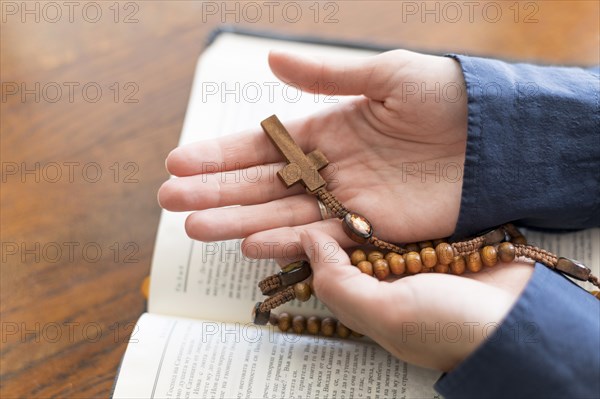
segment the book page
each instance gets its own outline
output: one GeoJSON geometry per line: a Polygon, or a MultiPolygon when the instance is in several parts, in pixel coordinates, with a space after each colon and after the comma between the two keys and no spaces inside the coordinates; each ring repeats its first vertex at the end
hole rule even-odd
{"type": "MultiPolygon", "coordinates": [[[[260,130],[260,121],[276,113],[283,122],[310,114],[345,100],[341,98],[300,92],[297,88],[283,84],[270,71],[266,60],[270,49],[283,49],[297,53],[343,57],[358,57],[374,54],[368,51],[268,39],[228,33],[220,35],[204,52],[198,63],[181,138],[180,145],[250,129],[260,130]]],[[[184,228],[186,213],[174,213],[162,210],[152,265],[149,305],[149,312],[220,321],[249,322],[252,306],[265,298],[257,288],[257,282],[280,269],[270,261],[255,261],[242,257],[239,240],[211,243],[196,242],[187,237],[184,228]]],[[[293,314],[327,315],[328,311],[313,298],[306,303],[292,302],[286,309],[293,314]]]]}
{"type": "Polygon", "coordinates": [[[386,397],[403,398],[438,398],[432,387],[441,373],[410,365],[397,359],[375,344],[356,340],[341,340],[276,332],[271,329],[242,323],[229,324],[148,314],[144,314],[138,322],[125,354],[113,396],[115,398],[254,398],[258,397],[281,398],[285,397],[354,398],[386,397]]]}

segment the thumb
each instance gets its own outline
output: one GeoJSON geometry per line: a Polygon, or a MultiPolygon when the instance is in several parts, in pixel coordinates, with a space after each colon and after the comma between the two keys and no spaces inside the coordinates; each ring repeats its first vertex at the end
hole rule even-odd
{"type": "Polygon", "coordinates": [[[316,296],[347,326],[358,331],[364,332],[365,319],[379,302],[380,282],[373,278],[362,273],[355,267],[351,265],[349,257],[334,239],[320,230],[306,230],[300,233],[301,244],[310,261],[313,272],[313,286],[316,296]]]}
{"type": "Polygon", "coordinates": [[[343,61],[335,60],[324,60],[278,51],[271,51],[268,59],[271,70],[281,80],[289,84],[298,86],[304,91],[329,95],[364,95],[374,100],[383,101],[389,93],[389,76],[383,73],[384,68],[377,68],[376,56],[355,59],[343,61]]]}

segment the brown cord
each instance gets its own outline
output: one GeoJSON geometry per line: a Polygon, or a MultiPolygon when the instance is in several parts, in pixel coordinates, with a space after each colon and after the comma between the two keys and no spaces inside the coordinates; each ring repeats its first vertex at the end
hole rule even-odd
{"type": "Polygon", "coordinates": [[[349,212],[339,200],[332,193],[328,191],[324,188],[321,188],[314,193],[323,204],[330,210],[332,214],[341,219],[345,217],[349,212]]]}
{"type": "MultiPolygon", "coordinates": [[[[521,244],[515,244],[516,256],[521,256],[526,257],[543,264],[553,269],[557,266],[558,257],[555,254],[540,248],[534,246],[521,244]]],[[[350,212],[333,194],[323,187],[313,193],[325,206],[330,212],[338,218],[342,219],[350,212]]],[[[485,234],[468,240],[451,243],[455,256],[465,256],[475,252],[482,248],[486,243],[486,239],[485,234]]],[[[383,240],[374,235],[370,237],[368,242],[379,249],[391,251],[401,254],[408,253],[406,249],[397,245],[383,240]]],[[[279,280],[275,284],[274,275],[258,283],[262,292],[269,292],[269,289],[275,289],[279,288],[279,280]]],[[[523,235],[516,226],[509,222],[501,227],[512,239],[523,237],[523,235]]],[[[596,286],[600,287],[600,283],[597,277],[591,275],[588,281],[596,286]]]]}
{"type": "MultiPolygon", "coordinates": [[[[557,265],[558,260],[558,256],[546,250],[530,245],[514,244],[515,248],[515,255],[525,257],[535,261],[543,264],[551,269],[555,269],[557,265]]],[[[596,275],[590,274],[587,280],[589,282],[596,287],[600,288],[600,281],[596,275]]]]}
{"type": "Polygon", "coordinates": [[[376,237],[377,236],[371,236],[370,240],[369,238],[369,243],[380,249],[392,251],[400,254],[404,254],[408,252],[406,249],[391,243],[389,243],[376,237]]]}
{"type": "MultiPolygon", "coordinates": [[[[263,294],[270,295],[266,300],[258,305],[259,312],[268,312],[296,298],[296,294],[293,284],[282,289],[282,281],[279,273],[267,277],[259,282],[258,286],[263,294]]],[[[542,264],[552,269],[556,268],[558,261],[558,256],[546,250],[531,245],[519,244],[513,244],[515,248],[515,257],[525,257],[542,264]]],[[[486,242],[486,236],[482,235],[468,240],[451,244],[454,251],[454,256],[464,256],[475,252],[482,248],[486,242]]],[[[379,248],[402,254],[409,252],[405,249],[372,236],[369,242],[379,248]]],[[[590,274],[587,281],[600,289],[600,283],[598,277],[590,274]]],[[[509,232],[512,228],[505,229],[505,226],[501,226],[511,237],[515,237],[509,232]]],[[[337,201],[336,197],[331,196],[332,200],[337,201]]]]}
{"type": "Polygon", "coordinates": [[[485,240],[485,236],[480,236],[469,240],[452,243],[451,245],[454,250],[455,256],[462,256],[470,254],[475,252],[479,250],[484,244],[485,240]]]}
{"type": "MultiPolygon", "coordinates": [[[[343,219],[350,211],[330,192],[325,188],[321,188],[314,193],[330,212],[338,218],[343,219]]],[[[399,246],[380,239],[375,236],[371,236],[368,242],[377,247],[384,250],[388,250],[403,254],[407,252],[405,249],[399,246]]]]}
{"type": "Polygon", "coordinates": [[[281,287],[280,286],[281,281],[278,274],[276,274],[268,277],[259,282],[258,286],[262,293],[265,294],[272,291],[276,290],[281,287]]]}
{"type": "MultiPolygon", "coordinates": [[[[350,211],[330,192],[325,188],[321,188],[314,193],[330,212],[340,219],[343,219],[350,211]]],[[[482,247],[485,241],[485,237],[481,236],[470,240],[453,243],[452,245],[456,255],[467,255],[476,251],[482,247]]],[[[396,252],[400,254],[404,254],[408,252],[406,249],[392,243],[383,240],[373,235],[369,238],[369,243],[380,249],[396,252]]],[[[512,231],[518,231],[514,226],[510,226],[512,231]]]]}
{"type": "Polygon", "coordinates": [[[263,302],[260,304],[259,309],[260,312],[269,312],[274,309],[296,298],[296,295],[293,286],[289,286],[284,289],[276,293],[269,297],[263,302]]]}
{"type": "MultiPolygon", "coordinates": [[[[588,279],[588,283],[589,282],[595,286],[599,288],[600,288],[600,282],[598,277],[591,274],[590,275],[588,279]]],[[[599,300],[600,298],[600,296],[596,296],[598,297],[599,300]]]]}
{"type": "Polygon", "coordinates": [[[520,256],[526,257],[535,261],[541,263],[550,268],[554,269],[556,266],[558,260],[558,256],[550,252],[540,248],[530,245],[514,244],[515,248],[515,254],[517,257],[520,256]]]}
{"type": "MultiPolygon", "coordinates": [[[[548,251],[531,245],[519,244],[514,244],[516,256],[526,257],[553,269],[557,266],[558,256],[548,251]]],[[[330,192],[323,187],[314,193],[330,212],[340,219],[343,219],[350,211],[330,192]]],[[[482,235],[468,240],[451,243],[455,256],[465,256],[478,251],[486,244],[486,236],[482,235]]],[[[397,245],[383,240],[373,235],[368,239],[370,244],[380,249],[391,251],[401,254],[408,253],[406,249],[397,245]]],[[[517,227],[510,223],[499,227],[513,239],[524,238],[524,237],[517,227]]],[[[596,276],[590,275],[588,281],[594,285],[600,288],[600,281],[596,276]]]]}

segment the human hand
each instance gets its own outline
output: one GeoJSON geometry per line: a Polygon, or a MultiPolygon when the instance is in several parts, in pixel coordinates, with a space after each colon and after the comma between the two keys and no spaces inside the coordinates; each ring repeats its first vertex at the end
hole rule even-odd
{"type": "MultiPolygon", "coordinates": [[[[318,148],[327,156],[335,173],[328,187],[348,208],[365,216],[371,221],[379,238],[393,242],[404,242],[445,237],[454,231],[459,212],[467,126],[467,101],[464,89],[457,97],[443,94],[442,88],[464,87],[462,72],[457,62],[449,58],[425,55],[399,50],[349,62],[324,62],[277,53],[270,54],[269,63],[274,73],[285,82],[292,82],[308,92],[316,88],[328,88],[332,82],[340,95],[362,95],[311,117],[291,123],[284,121],[289,131],[306,153],[318,148]],[[441,175],[448,164],[452,172],[458,171],[458,178],[441,175]],[[423,95],[423,89],[436,89],[438,94],[423,95]],[[425,174],[422,169],[433,170],[437,164],[438,173],[425,174]],[[409,94],[416,88],[418,93],[409,94]],[[413,174],[415,168],[422,170],[413,174]]],[[[245,238],[242,248],[250,257],[295,257],[291,244],[299,244],[299,233],[309,227],[325,231],[345,248],[355,244],[345,235],[338,220],[322,221],[314,197],[307,195],[299,185],[287,190],[274,175],[278,169],[269,164],[282,161],[281,157],[263,132],[257,131],[196,143],[174,150],[167,159],[167,169],[178,178],[165,182],[159,192],[159,201],[164,208],[175,211],[196,211],[187,218],[186,229],[190,237],[204,241],[245,238]],[[262,177],[258,182],[247,182],[242,176],[258,174],[241,170],[255,166],[262,177]],[[204,174],[204,164],[222,165],[217,174],[204,174]],[[231,184],[222,176],[224,172],[238,174],[237,183],[231,184]],[[229,205],[243,205],[239,207],[218,209],[229,205]]]]}
{"type": "MultiPolygon", "coordinates": [[[[242,248],[246,255],[253,257],[293,258],[307,253],[313,265],[315,293],[344,324],[371,337],[396,356],[414,363],[442,370],[450,370],[476,348],[484,338],[483,327],[502,319],[529,278],[532,268],[523,264],[505,265],[480,272],[472,279],[448,275],[424,274],[392,282],[380,282],[352,267],[346,254],[339,249],[355,245],[342,230],[339,220],[322,220],[315,199],[298,186],[288,189],[274,176],[279,167],[271,165],[283,159],[264,133],[258,130],[193,144],[174,150],[167,159],[167,169],[178,178],[165,182],[158,193],[161,206],[174,211],[196,211],[187,218],[186,229],[191,238],[206,241],[245,238],[242,248]],[[452,322],[475,331],[462,331],[458,343],[421,339],[421,327],[432,330],[436,322],[441,329],[452,322]],[[313,249],[326,245],[327,250],[336,249],[333,262],[327,262],[313,249]],[[417,335],[402,331],[407,322],[415,323],[420,328],[417,335]],[[203,167],[206,163],[222,166],[216,174],[206,174],[203,167]],[[243,172],[243,168],[258,168],[259,181],[246,181],[243,176],[256,176],[257,172],[243,172]],[[238,207],[220,208],[229,205],[243,205],[238,207]]],[[[379,238],[394,242],[411,242],[448,236],[454,231],[460,205],[462,182],[437,176],[407,173],[405,165],[431,168],[437,164],[464,166],[467,124],[467,104],[462,73],[455,60],[401,51],[395,51],[349,63],[321,62],[279,54],[270,54],[270,66],[277,76],[308,91],[335,83],[340,95],[363,95],[306,119],[284,124],[305,152],[319,148],[335,166],[335,181],[327,186],[348,208],[365,216],[371,221],[379,238]],[[424,83],[428,90],[437,86],[441,88],[456,85],[464,88],[459,99],[431,95],[421,96],[424,83]],[[418,95],[408,95],[405,89],[419,87],[418,95]]]]}
{"type": "MultiPolygon", "coordinates": [[[[302,246],[309,259],[313,272],[312,286],[316,295],[344,325],[373,339],[393,355],[405,361],[425,367],[448,372],[464,360],[495,331],[518,298],[533,272],[533,265],[517,262],[499,264],[493,267],[487,267],[475,274],[470,273],[460,276],[436,273],[425,273],[390,281],[382,281],[363,273],[356,267],[351,266],[349,257],[331,237],[319,230],[309,230],[301,232],[300,238],[302,246]]],[[[506,339],[509,334],[519,334],[513,331],[499,330],[497,336],[506,339]]]]}

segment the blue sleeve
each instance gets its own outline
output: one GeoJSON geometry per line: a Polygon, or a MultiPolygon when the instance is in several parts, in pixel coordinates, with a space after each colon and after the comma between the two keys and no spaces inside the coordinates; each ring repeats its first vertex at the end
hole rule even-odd
{"type": "Polygon", "coordinates": [[[446,398],[554,398],[600,398],[600,301],[565,278],[537,263],[531,279],[520,298],[502,323],[472,355],[436,383],[435,389],[446,398]]]}
{"type": "Polygon", "coordinates": [[[566,230],[600,226],[600,78],[596,70],[576,68],[538,66],[523,64],[509,64],[501,61],[457,55],[449,55],[460,63],[465,77],[468,99],[468,134],[460,211],[453,239],[470,236],[488,228],[512,221],[528,227],[566,230]]]}
{"type": "MultiPolygon", "coordinates": [[[[460,212],[454,238],[469,236],[487,228],[509,222],[515,222],[530,227],[565,230],[600,226],[600,80],[597,69],[550,67],[506,63],[494,60],[454,55],[449,55],[459,62],[464,73],[468,97],[468,135],[460,212]]],[[[436,389],[446,398],[517,397],[557,397],[600,398],[600,301],[565,278],[537,263],[532,278],[512,309],[493,334],[468,358],[436,383],[436,389]]]]}

